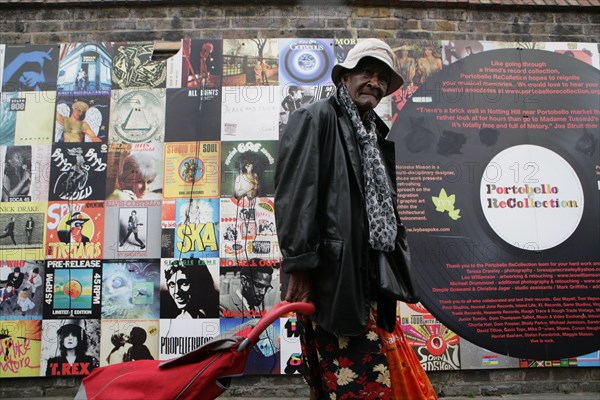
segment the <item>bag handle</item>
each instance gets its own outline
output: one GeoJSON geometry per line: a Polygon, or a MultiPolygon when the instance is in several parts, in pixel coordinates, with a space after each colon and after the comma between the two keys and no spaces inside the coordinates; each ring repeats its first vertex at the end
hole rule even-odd
{"type": "Polygon", "coordinates": [[[279,317],[290,312],[298,312],[303,314],[310,315],[315,312],[315,307],[313,303],[307,302],[297,302],[291,303],[286,301],[282,301],[273,306],[273,308],[261,318],[248,335],[237,348],[238,351],[242,351],[249,345],[253,345],[257,343],[261,333],[279,317]]]}

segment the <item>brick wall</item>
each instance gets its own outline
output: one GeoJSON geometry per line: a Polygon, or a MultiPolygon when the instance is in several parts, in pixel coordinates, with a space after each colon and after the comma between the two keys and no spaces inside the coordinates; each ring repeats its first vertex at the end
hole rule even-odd
{"type": "MultiPolygon", "coordinates": [[[[441,40],[446,39],[516,41],[556,41],[598,42],[600,37],[600,15],[596,8],[560,6],[558,0],[553,7],[502,7],[489,2],[489,6],[467,2],[460,8],[449,7],[450,2],[420,2],[418,7],[396,8],[337,5],[324,1],[305,6],[220,5],[215,1],[202,1],[203,6],[179,5],[152,5],[148,2],[125,6],[114,5],[121,2],[102,2],[76,7],[58,2],[9,2],[2,0],[0,4],[0,43],[10,44],[140,40],[178,41],[182,38],[315,37],[396,37],[441,40]]],[[[530,370],[442,371],[428,373],[438,393],[448,396],[490,395],[550,392],[600,392],[600,369],[580,368],[543,368],[530,370]]],[[[245,377],[236,380],[229,396],[307,398],[308,391],[299,377],[245,377]]],[[[0,398],[55,396],[72,396],[80,382],[75,378],[30,378],[3,380],[0,386],[0,398]]],[[[598,0],[586,0],[586,4],[598,6],[598,0]]]]}
{"type": "Polygon", "coordinates": [[[184,37],[203,38],[293,37],[402,37],[406,38],[520,41],[564,41],[597,42],[600,36],[600,14],[589,7],[556,9],[534,8],[516,10],[512,8],[407,8],[334,6],[324,1],[325,5],[301,6],[191,6],[103,6],[61,7],[57,6],[25,7],[3,4],[0,22],[0,43],[51,43],[81,41],[154,40],[177,41],[184,37]]]}

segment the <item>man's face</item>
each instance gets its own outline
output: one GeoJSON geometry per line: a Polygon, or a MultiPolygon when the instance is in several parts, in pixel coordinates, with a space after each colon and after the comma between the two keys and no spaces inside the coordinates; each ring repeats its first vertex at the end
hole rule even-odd
{"type": "Polygon", "coordinates": [[[190,287],[190,283],[186,274],[181,271],[177,271],[171,276],[167,282],[167,286],[170,294],[175,302],[178,309],[183,309],[190,303],[191,295],[190,287]]]}
{"type": "Polygon", "coordinates": [[[366,112],[375,108],[386,93],[391,76],[388,67],[383,63],[372,58],[363,58],[354,69],[342,77],[342,81],[346,87],[361,116],[366,112]]]}
{"type": "Polygon", "coordinates": [[[242,295],[248,302],[251,307],[261,305],[268,290],[271,289],[271,274],[260,272],[253,272],[250,277],[243,276],[242,289],[242,295]]]}

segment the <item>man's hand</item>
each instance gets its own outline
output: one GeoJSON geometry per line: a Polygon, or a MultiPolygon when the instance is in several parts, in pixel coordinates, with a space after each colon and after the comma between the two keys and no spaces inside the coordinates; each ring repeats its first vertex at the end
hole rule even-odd
{"type": "Polygon", "coordinates": [[[310,282],[308,274],[304,272],[297,272],[290,274],[290,276],[287,293],[286,294],[285,300],[289,302],[306,302],[310,301],[310,282]]]}

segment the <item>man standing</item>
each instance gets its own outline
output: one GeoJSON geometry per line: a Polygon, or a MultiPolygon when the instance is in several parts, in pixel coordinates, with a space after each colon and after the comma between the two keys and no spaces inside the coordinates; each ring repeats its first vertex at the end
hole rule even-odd
{"type": "Polygon", "coordinates": [[[14,235],[15,217],[11,216],[7,225],[6,226],[4,231],[2,235],[0,235],[0,239],[7,237],[10,237],[13,244],[13,246],[17,244],[15,240],[14,235]]]}
{"type": "Polygon", "coordinates": [[[395,144],[385,139],[389,129],[373,111],[382,99],[401,87],[403,80],[395,69],[395,57],[390,47],[382,40],[370,39],[361,41],[349,52],[344,63],[334,66],[331,77],[338,90],[336,95],[293,112],[281,140],[276,173],[275,214],[280,247],[283,257],[282,270],[290,276],[286,301],[313,301],[317,309],[311,321],[303,317],[304,329],[300,337],[303,357],[306,367],[305,378],[311,387],[311,398],[393,398],[390,376],[380,334],[384,331],[393,332],[396,322],[396,300],[381,293],[377,278],[377,261],[379,257],[394,257],[398,239],[405,233],[396,213],[395,144]]]}
{"type": "Polygon", "coordinates": [[[144,225],[139,222],[136,211],[132,209],[128,220],[127,233],[124,239],[120,241],[120,247],[124,246],[124,245],[131,234],[133,233],[135,239],[138,243],[141,251],[145,248],[145,244],[139,239],[138,234],[139,230],[139,226],[144,225]]]}
{"type": "Polygon", "coordinates": [[[25,231],[28,243],[29,244],[31,244],[32,237],[33,231],[35,224],[33,219],[34,218],[30,216],[27,220],[25,226],[25,231]]]}

